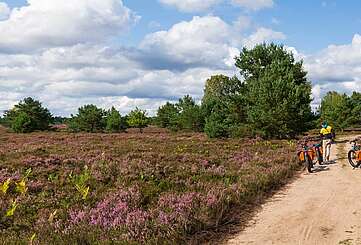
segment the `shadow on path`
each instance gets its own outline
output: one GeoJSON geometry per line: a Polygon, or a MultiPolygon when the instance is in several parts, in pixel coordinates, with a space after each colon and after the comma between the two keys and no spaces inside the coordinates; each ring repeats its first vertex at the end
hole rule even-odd
{"type": "Polygon", "coordinates": [[[316,166],[313,170],[312,172],[315,173],[327,171],[331,170],[330,169],[328,166],[320,165],[321,166],[316,166]]]}

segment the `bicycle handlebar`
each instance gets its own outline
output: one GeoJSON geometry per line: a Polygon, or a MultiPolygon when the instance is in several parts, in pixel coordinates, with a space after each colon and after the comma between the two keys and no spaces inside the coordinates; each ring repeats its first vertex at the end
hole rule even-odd
{"type": "Polygon", "coordinates": [[[350,144],[355,143],[356,144],[359,140],[360,142],[361,138],[357,138],[348,142],[350,142],[350,144]]]}

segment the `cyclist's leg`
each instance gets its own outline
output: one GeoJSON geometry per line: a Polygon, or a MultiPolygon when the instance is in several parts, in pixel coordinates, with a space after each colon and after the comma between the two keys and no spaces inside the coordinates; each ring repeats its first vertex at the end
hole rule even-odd
{"type": "Polygon", "coordinates": [[[331,140],[327,140],[326,147],[327,152],[326,157],[326,161],[330,161],[331,147],[331,140]]]}
{"type": "Polygon", "coordinates": [[[327,155],[326,148],[327,144],[326,140],[323,140],[322,143],[323,155],[323,159],[326,163],[327,159],[327,157],[326,159],[327,155]]]}

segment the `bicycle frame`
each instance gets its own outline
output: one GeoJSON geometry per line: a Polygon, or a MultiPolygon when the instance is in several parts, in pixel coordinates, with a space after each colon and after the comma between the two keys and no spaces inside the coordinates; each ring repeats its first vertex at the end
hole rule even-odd
{"type": "Polygon", "coordinates": [[[315,152],[313,148],[309,148],[307,145],[307,141],[303,144],[302,145],[302,150],[298,152],[298,156],[301,163],[304,164],[307,169],[308,172],[311,173],[312,173],[312,169],[314,164],[313,161],[315,157],[315,152]]]}
{"type": "Polygon", "coordinates": [[[306,156],[308,156],[308,157],[312,162],[315,158],[315,153],[314,149],[310,148],[306,145],[306,144],[302,146],[302,150],[298,153],[299,159],[302,163],[303,162],[306,160],[306,156]]]}
{"type": "Polygon", "coordinates": [[[313,148],[315,152],[316,157],[318,157],[318,159],[317,159],[320,164],[323,162],[323,152],[322,143],[317,143],[319,144],[315,144],[314,143],[313,148]],[[319,153],[317,156],[317,152],[319,153]]]}
{"type": "Polygon", "coordinates": [[[357,145],[356,139],[355,141],[351,141],[352,147],[352,151],[353,149],[356,153],[356,160],[359,162],[361,162],[361,146],[359,145],[357,145]]]}

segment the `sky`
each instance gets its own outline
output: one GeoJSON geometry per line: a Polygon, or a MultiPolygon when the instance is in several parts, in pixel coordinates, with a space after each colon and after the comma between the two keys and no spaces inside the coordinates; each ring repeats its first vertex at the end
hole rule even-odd
{"type": "Polygon", "coordinates": [[[281,0],[98,0],[64,1],[60,0],[0,0],[0,112],[9,109],[21,99],[30,96],[40,100],[55,115],[68,116],[76,113],[79,106],[92,103],[106,109],[114,106],[124,114],[137,106],[148,111],[151,116],[159,106],[168,101],[175,101],[187,93],[199,101],[202,97],[205,80],[213,75],[222,74],[233,76],[240,73],[234,65],[234,59],[243,47],[251,48],[261,42],[274,42],[282,44],[298,60],[302,59],[313,87],[313,107],[317,107],[327,91],[334,90],[350,94],[354,91],[361,92],[361,18],[358,12],[361,8],[361,1],[321,0],[286,1],[281,0]]]}

